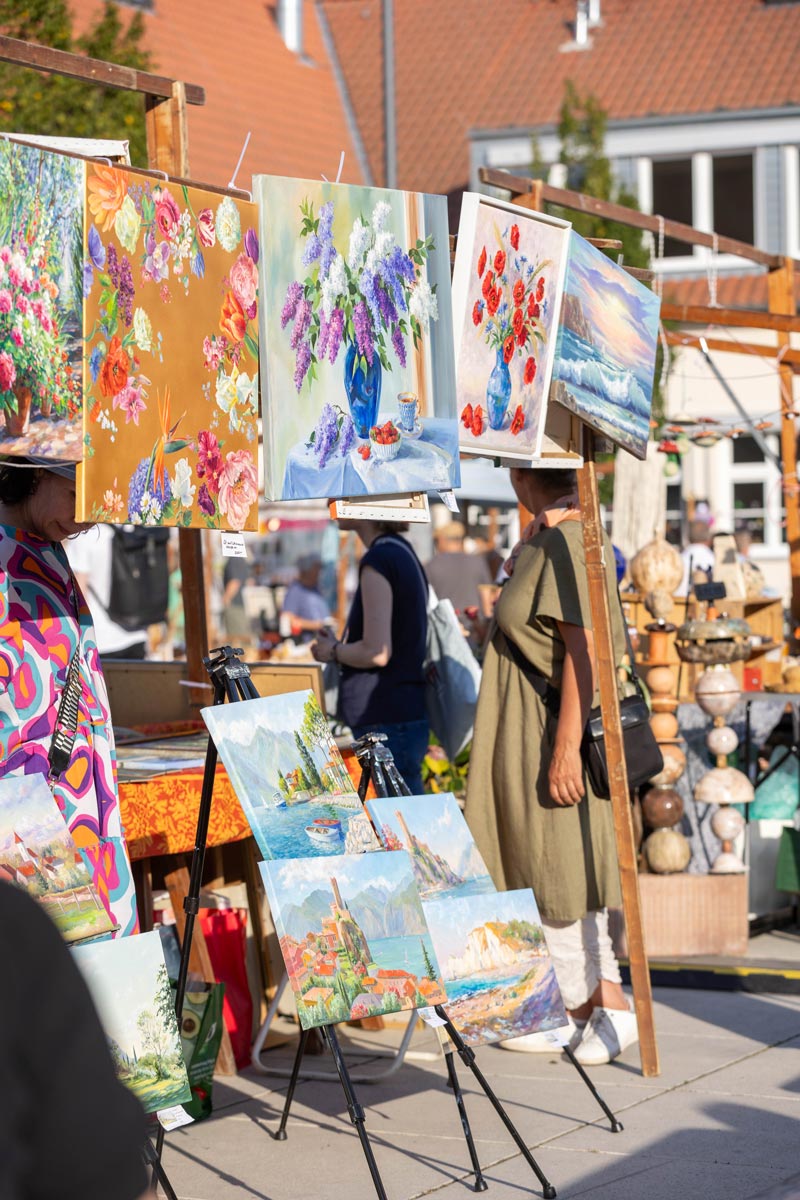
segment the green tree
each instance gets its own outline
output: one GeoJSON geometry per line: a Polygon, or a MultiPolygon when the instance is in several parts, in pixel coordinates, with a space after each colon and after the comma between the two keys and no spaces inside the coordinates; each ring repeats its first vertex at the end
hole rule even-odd
{"type": "Polygon", "coordinates": [[[422,953],[426,974],[430,981],[436,983],[438,980],[438,974],[433,964],[424,941],[424,939],[420,939],[422,953]]]}
{"type": "Polygon", "coordinates": [[[278,774],[278,785],[279,789],[284,796],[288,798],[290,794],[289,788],[285,776],[281,773],[278,774]]]}
{"type": "MultiPolygon", "coordinates": [[[[136,165],[147,165],[143,96],[115,90],[58,75],[44,75],[28,68],[2,63],[0,67],[0,130],[66,137],[101,137],[130,140],[131,161],[136,165]]],[[[150,55],[142,44],[145,31],[143,16],[139,12],[124,26],[116,5],[107,0],[101,13],[84,34],[76,37],[67,0],[0,0],[0,34],[142,70],[150,69],[150,55]]]]}
{"type": "Polygon", "coordinates": [[[303,765],[303,772],[310,785],[312,791],[319,792],[324,790],[319,773],[306,744],[298,731],[295,731],[294,737],[303,765]]]}

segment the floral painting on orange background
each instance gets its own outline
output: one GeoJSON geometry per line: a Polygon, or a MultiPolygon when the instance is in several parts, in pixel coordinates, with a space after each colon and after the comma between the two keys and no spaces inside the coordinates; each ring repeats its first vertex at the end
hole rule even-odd
{"type": "Polygon", "coordinates": [[[258,305],[258,243],[255,205],[237,198],[97,162],[87,164],[84,263],[84,357],[83,464],[78,477],[78,519],[114,523],[248,530],[257,529],[258,305]]]}

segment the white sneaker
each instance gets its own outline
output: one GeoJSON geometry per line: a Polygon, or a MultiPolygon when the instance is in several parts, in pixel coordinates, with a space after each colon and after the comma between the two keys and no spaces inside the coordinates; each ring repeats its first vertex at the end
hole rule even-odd
{"type": "Polygon", "coordinates": [[[549,1053],[560,1052],[565,1044],[569,1044],[572,1049],[579,1043],[587,1023],[583,1021],[576,1021],[568,1015],[567,1024],[552,1030],[538,1032],[500,1041],[496,1043],[501,1049],[531,1053],[549,1053]]]}
{"type": "Polygon", "coordinates": [[[629,1010],[620,1010],[597,1007],[592,1013],[580,1043],[575,1050],[575,1057],[582,1065],[597,1065],[610,1062],[638,1040],[638,1028],[635,1014],[629,1010]]]}

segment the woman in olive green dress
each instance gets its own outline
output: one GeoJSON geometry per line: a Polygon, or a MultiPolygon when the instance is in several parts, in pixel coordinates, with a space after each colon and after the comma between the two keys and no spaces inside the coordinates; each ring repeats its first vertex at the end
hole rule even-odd
{"type": "MultiPolygon", "coordinates": [[[[635,1019],[622,992],[618,967],[608,933],[607,907],[621,903],[611,804],[595,796],[587,784],[579,749],[590,707],[599,703],[581,520],[573,471],[513,468],[510,480],[521,503],[535,516],[505,567],[509,577],[499,598],[483,671],[470,764],[466,817],[498,889],[533,888],[566,1007],[571,1019],[571,1044],[580,1062],[607,1062],[637,1039],[635,1019]],[[539,694],[544,680],[559,694],[558,716],[539,694]]],[[[615,657],[620,662],[626,649],[621,610],[616,598],[615,560],[609,539],[604,539],[615,657]]],[[[552,1040],[536,1033],[504,1043],[511,1050],[552,1050],[552,1040]]]]}

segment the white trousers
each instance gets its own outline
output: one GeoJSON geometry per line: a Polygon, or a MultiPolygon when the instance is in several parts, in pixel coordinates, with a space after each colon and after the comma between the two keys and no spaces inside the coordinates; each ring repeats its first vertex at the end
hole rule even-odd
{"type": "Polygon", "coordinates": [[[617,983],[621,982],[619,966],[613,951],[608,925],[608,911],[604,909],[590,912],[577,922],[542,920],[545,936],[565,1006],[570,1011],[586,1003],[601,980],[617,983]]]}

